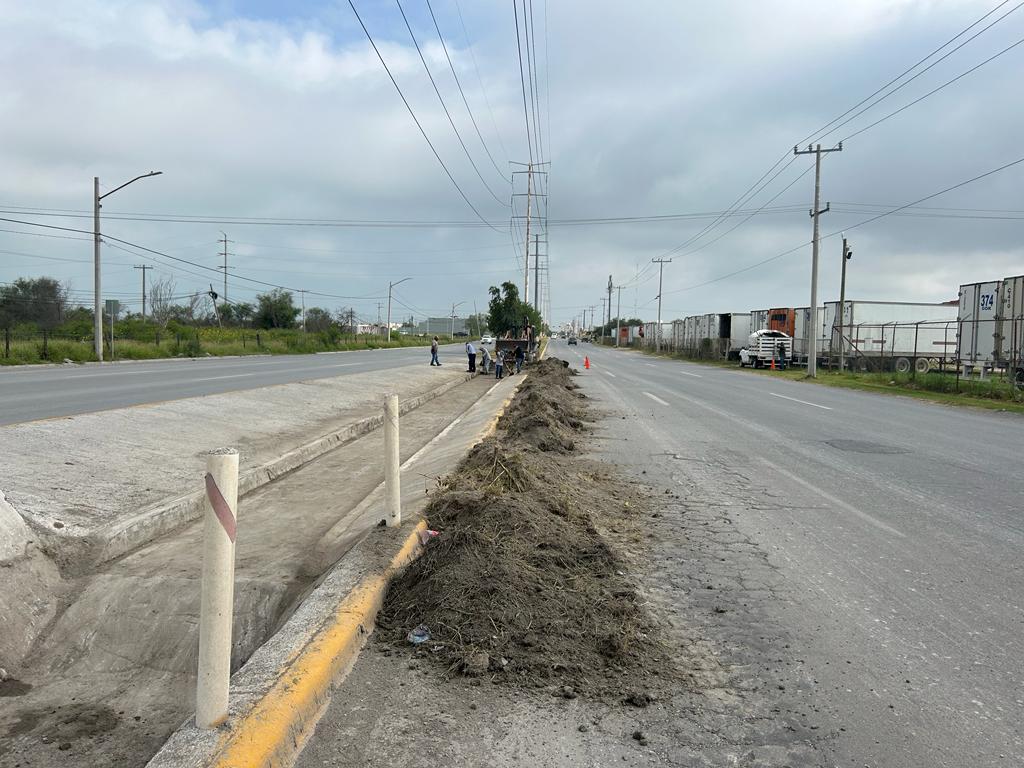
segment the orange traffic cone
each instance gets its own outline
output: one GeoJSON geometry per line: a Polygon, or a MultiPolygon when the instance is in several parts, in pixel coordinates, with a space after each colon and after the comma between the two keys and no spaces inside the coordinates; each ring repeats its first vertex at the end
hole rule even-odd
{"type": "Polygon", "coordinates": [[[584,366],[588,371],[590,368],[589,356],[585,356],[584,366]]]}
{"type": "Polygon", "coordinates": [[[771,370],[776,370],[775,358],[773,357],[771,361],[771,370]]]}

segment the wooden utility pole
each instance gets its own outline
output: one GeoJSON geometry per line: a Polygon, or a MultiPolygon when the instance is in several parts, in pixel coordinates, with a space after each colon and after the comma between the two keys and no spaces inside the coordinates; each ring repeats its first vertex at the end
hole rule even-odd
{"type": "Polygon", "coordinates": [[[663,270],[664,263],[671,263],[673,259],[652,259],[652,263],[659,263],[659,283],[658,304],[657,323],[655,336],[656,340],[656,351],[660,353],[661,349],[661,344],[662,330],[661,326],[662,306],[663,270]]]}
{"type": "Polygon", "coordinates": [[[144,323],[146,319],[146,271],[154,268],[149,265],[134,265],[134,269],[142,270],[142,319],[144,323]]]}
{"type": "MultiPolygon", "coordinates": [[[[842,242],[842,262],[841,281],[840,300],[834,320],[834,327],[837,323],[839,327],[839,369],[841,373],[844,370],[845,366],[845,287],[846,281],[847,261],[852,258],[852,250],[849,248],[847,239],[844,235],[842,242]]],[[[833,338],[836,336],[833,328],[833,338]]]]}
{"type": "MultiPolygon", "coordinates": [[[[815,154],[815,180],[814,207],[809,213],[813,220],[812,258],[811,290],[810,305],[811,324],[816,326],[819,240],[819,218],[821,214],[830,211],[830,206],[827,202],[824,210],[820,209],[820,192],[821,158],[823,153],[842,151],[842,141],[835,148],[823,149],[819,143],[813,149],[809,144],[807,150],[800,150],[795,146],[793,155],[810,154],[815,154]]],[[[807,374],[811,378],[816,377],[817,363],[817,334],[813,332],[809,334],[808,347],[807,374]]]]}
{"type": "Polygon", "coordinates": [[[615,346],[620,347],[621,329],[621,292],[624,287],[620,285],[615,287],[618,292],[617,299],[617,304],[616,317],[617,321],[616,328],[616,337],[615,346]]]}

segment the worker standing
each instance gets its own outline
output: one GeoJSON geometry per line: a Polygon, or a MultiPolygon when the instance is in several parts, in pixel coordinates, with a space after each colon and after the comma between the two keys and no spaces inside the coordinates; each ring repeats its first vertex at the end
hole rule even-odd
{"type": "Polygon", "coordinates": [[[476,369],[475,363],[476,355],[476,351],[474,346],[471,341],[467,341],[466,346],[466,351],[468,359],[468,372],[475,373],[476,369]]]}

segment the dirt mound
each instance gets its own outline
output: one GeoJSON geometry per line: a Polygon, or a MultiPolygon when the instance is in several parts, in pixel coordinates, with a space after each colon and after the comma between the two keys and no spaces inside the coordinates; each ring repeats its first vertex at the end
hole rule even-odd
{"type": "Polygon", "coordinates": [[[549,358],[531,367],[526,382],[521,386],[518,394],[499,422],[499,427],[507,433],[508,437],[528,443],[545,452],[569,453],[575,450],[575,437],[584,427],[585,407],[580,401],[586,397],[577,391],[578,387],[570,378],[576,373],[560,360],[549,358]]]}
{"type": "Polygon", "coordinates": [[[433,499],[426,513],[431,527],[440,531],[423,553],[390,588],[378,621],[381,639],[439,662],[447,674],[483,675],[521,687],[555,686],[562,695],[581,693],[626,697],[669,669],[665,651],[620,562],[595,529],[591,515],[599,510],[606,514],[632,516],[637,513],[630,488],[607,468],[571,454],[586,421],[585,402],[575,393],[568,369],[555,359],[530,368],[530,376],[499,423],[499,432],[475,447],[433,499]],[[414,647],[407,635],[422,624],[429,630],[429,639],[414,647]]]}

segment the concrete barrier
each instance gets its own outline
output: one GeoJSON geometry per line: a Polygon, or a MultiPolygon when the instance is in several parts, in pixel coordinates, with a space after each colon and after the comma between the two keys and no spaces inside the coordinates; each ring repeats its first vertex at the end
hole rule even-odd
{"type": "MultiPolygon", "coordinates": [[[[62,569],[70,575],[78,575],[129,552],[198,519],[203,514],[205,493],[198,491],[177,497],[100,528],[76,543],[64,538],[61,545],[70,555],[62,559],[62,569]]],[[[333,449],[351,442],[380,427],[384,416],[378,413],[316,439],[240,476],[238,493],[241,497],[306,464],[333,449]]],[[[462,378],[450,381],[430,391],[403,401],[400,408],[400,416],[410,412],[472,378],[471,373],[462,378]]]]}

